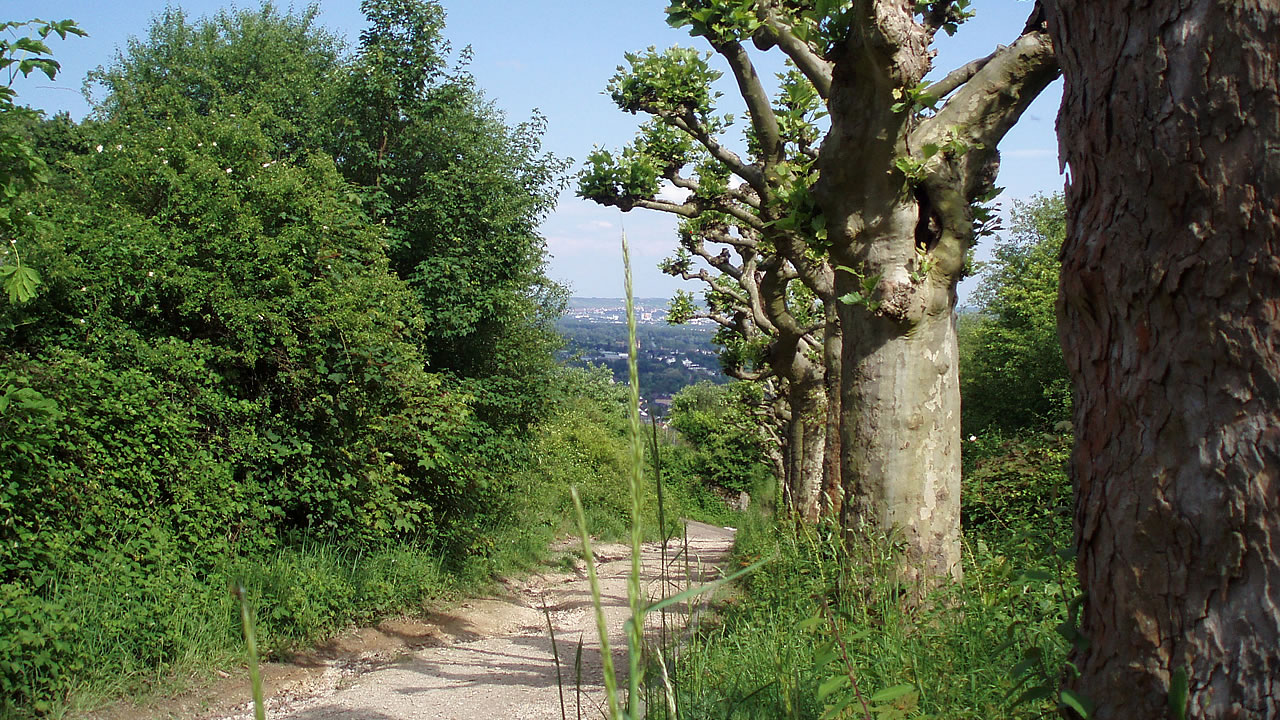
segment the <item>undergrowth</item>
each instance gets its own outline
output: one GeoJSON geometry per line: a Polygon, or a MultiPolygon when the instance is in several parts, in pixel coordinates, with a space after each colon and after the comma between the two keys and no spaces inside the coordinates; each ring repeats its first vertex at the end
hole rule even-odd
{"type": "MultiPolygon", "coordinates": [[[[736,562],[744,565],[764,556],[777,558],[744,578],[737,593],[724,600],[717,620],[680,652],[676,682],[680,717],[691,718],[944,718],[948,720],[1039,717],[1051,714],[1056,704],[1037,693],[1016,702],[1030,688],[1057,686],[1054,672],[1066,656],[1067,642],[1056,628],[1066,620],[1066,595],[1075,595],[1063,565],[1053,553],[1030,544],[998,550],[982,539],[966,544],[964,582],[937,592],[922,604],[905,603],[903,591],[890,580],[893,554],[887,544],[868,540],[852,550],[842,546],[830,527],[802,528],[758,516],[740,528],[735,549],[736,562]]],[[[653,707],[649,718],[668,717],[666,709],[653,707]]]]}
{"type": "MultiPolygon", "coordinates": [[[[574,527],[569,487],[576,486],[583,496],[593,533],[613,541],[626,536],[630,504],[624,407],[611,396],[616,389],[583,371],[570,369],[558,410],[536,428],[528,462],[512,467],[504,500],[470,522],[463,552],[447,552],[462,542],[455,538],[448,547],[426,540],[362,548],[346,543],[340,535],[300,539],[262,554],[228,555],[207,563],[181,559],[172,539],[156,532],[125,539],[84,561],[52,569],[31,582],[0,584],[0,718],[56,717],[88,711],[119,698],[174,693],[215,669],[244,673],[244,645],[238,600],[231,589],[241,583],[256,614],[256,636],[263,658],[280,659],[353,626],[372,624],[388,616],[419,613],[430,606],[482,590],[498,576],[522,572],[548,561],[548,545],[574,527]]],[[[664,502],[669,526],[682,516],[731,521],[679,481],[666,487],[664,502]]],[[[642,532],[650,539],[659,537],[655,489],[645,487],[642,532]]]]}

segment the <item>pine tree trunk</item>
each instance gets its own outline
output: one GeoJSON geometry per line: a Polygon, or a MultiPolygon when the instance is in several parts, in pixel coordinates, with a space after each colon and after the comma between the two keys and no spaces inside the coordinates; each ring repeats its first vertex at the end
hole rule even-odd
{"type": "Polygon", "coordinates": [[[1070,219],[1061,277],[1060,334],[1075,389],[1076,448],[1071,464],[1077,489],[1075,517],[1080,579],[1086,595],[1080,629],[1089,642],[1072,657],[1081,674],[1067,683],[1096,704],[1098,720],[1177,717],[1169,698],[1184,677],[1189,688],[1186,718],[1216,719],[1280,718],[1280,259],[1280,6],[1273,0],[1184,0],[1164,3],[1045,0],[1050,26],[1067,83],[1058,132],[1071,175],[1067,195],[1070,219]]]}

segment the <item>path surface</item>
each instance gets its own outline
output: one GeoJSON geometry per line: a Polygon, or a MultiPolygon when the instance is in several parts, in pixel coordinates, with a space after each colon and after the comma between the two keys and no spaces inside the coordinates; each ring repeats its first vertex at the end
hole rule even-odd
{"type": "MultiPolygon", "coordinates": [[[[556,636],[563,676],[567,717],[578,718],[574,660],[579,639],[583,643],[581,718],[601,718],[604,699],[601,654],[584,564],[579,563],[577,572],[545,573],[507,586],[506,597],[470,601],[452,611],[431,618],[433,643],[438,645],[380,661],[329,660],[321,672],[312,672],[299,687],[269,687],[268,717],[277,720],[468,720],[494,718],[505,720],[560,720],[560,693],[543,604],[549,609],[556,636]]],[[[680,538],[667,545],[669,596],[692,584],[717,579],[733,539],[733,531],[689,521],[687,566],[680,538]]],[[[630,562],[627,546],[610,544],[594,547],[620,686],[625,687],[625,642],[622,625],[628,613],[626,591],[630,562]]],[[[660,543],[650,543],[644,548],[644,586],[650,599],[662,595],[660,543]]],[[[668,615],[668,625],[685,623],[685,609],[668,615]]],[[[253,718],[247,705],[235,715],[219,717],[237,720],[253,718]]],[[[648,632],[656,633],[661,618],[647,617],[648,632]]]]}

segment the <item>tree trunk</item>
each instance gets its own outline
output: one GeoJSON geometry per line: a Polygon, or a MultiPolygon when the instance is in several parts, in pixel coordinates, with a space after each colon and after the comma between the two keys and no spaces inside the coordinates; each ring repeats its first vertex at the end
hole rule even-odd
{"type": "MultiPolygon", "coordinates": [[[[845,488],[842,523],[852,531],[864,526],[890,535],[904,549],[898,578],[905,582],[923,581],[927,585],[948,578],[961,578],[960,537],[960,457],[958,355],[953,306],[944,296],[910,322],[850,304],[841,315],[845,327],[859,327],[859,332],[845,334],[843,347],[842,402],[843,477],[845,488]]],[[[920,287],[920,295],[955,295],[946,288],[920,287]]]]}
{"type": "Polygon", "coordinates": [[[825,424],[826,418],[825,388],[820,378],[812,378],[802,383],[792,383],[790,397],[791,410],[790,431],[792,458],[788,479],[790,491],[791,510],[806,521],[815,522],[820,515],[822,506],[821,500],[826,432],[825,424]]]}
{"type": "Polygon", "coordinates": [[[1045,0],[1050,26],[1067,82],[1058,128],[1064,157],[1070,167],[1068,237],[1064,248],[1059,312],[1061,340],[1075,389],[1076,445],[1072,461],[1079,573],[1086,598],[1080,622],[1087,644],[1072,657],[1081,674],[1067,683],[1096,704],[1098,719],[1176,717],[1169,692],[1187,678],[1187,718],[1234,719],[1280,717],[1280,338],[1280,6],[1273,0],[1184,0],[1164,3],[1045,0]]]}
{"type": "Polygon", "coordinates": [[[844,493],[841,479],[840,390],[842,338],[837,309],[833,301],[825,304],[825,323],[823,348],[824,386],[826,409],[824,454],[822,471],[821,516],[839,519],[842,512],[844,493]]]}

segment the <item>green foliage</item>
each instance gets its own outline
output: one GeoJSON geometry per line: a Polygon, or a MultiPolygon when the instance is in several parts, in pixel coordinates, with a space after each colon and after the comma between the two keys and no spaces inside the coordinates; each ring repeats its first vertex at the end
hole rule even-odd
{"type": "Polygon", "coordinates": [[[815,146],[819,140],[818,121],[827,116],[822,100],[813,86],[797,69],[789,68],[786,72],[777,74],[780,93],[775,102],[775,112],[781,136],[795,151],[802,152],[815,146]]]}
{"type": "Polygon", "coordinates": [[[315,12],[228,11],[195,22],[175,8],[156,18],[148,33],[91,76],[101,95],[89,122],[4,112],[0,124],[31,163],[5,180],[4,218],[24,218],[21,261],[12,242],[2,271],[23,300],[33,288],[29,267],[40,267],[41,302],[0,306],[0,595],[15,612],[0,616],[2,713],[46,711],[75,684],[135,689],[141,680],[239,645],[226,585],[241,576],[255,599],[265,648],[310,641],[352,622],[413,605],[414,589],[439,584],[412,568],[478,578],[541,554],[555,522],[515,512],[530,495],[551,493],[538,475],[532,424],[558,401],[550,388],[562,291],[544,278],[544,247],[534,228],[554,200],[563,164],[540,152],[541,120],[509,127],[464,73],[445,71],[440,7],[411,0],[372,0],[364,5],[372,23],[357,55],[348,58],[333,35],[315,26],[315,12]],[[383,557],[403,547],[404,584],[383,557]]]}
{"type": "Polygon", "coordinates": [[[908,112],[915,114],[934,110],[939,99],[928,92],[929,82],[922,82],[912,88],[900,89],[894,88],[893,97],[899,101],[891,106],[892,112],[908,112]]]}
{"type": "Polygon", "coordinates": [[[37,70],[52,80],[60,69],[59,63],[52,59],[52,51],[43,41],[54,33],[64,40],[68,34],[83,36],[87,35],[69,19],[55,22],[33,20],[25,22],[0,22],[0,30],[9,35],[0,39],[0,73],[8,74],[0,88],[0,285],[8,295],[10,304],[25,303],[34,298],[41,281],[40,272],[22,261],[17,239],[31,234],[35,223],[15,208],[24,192],[39,188],[50,180],[47,165],[38,154],[30,136],[30,125],[38,119],[38,112],[16,106],[12,83],[19,73],[25,78],[37,70]],[[34,31],[34,37],[19,35],[23,31],[34,31]]]}
{"type": "Polygon", "coordinates": [[[713,43],[744,39],[752,36],[761,25],[761,13],[770,10],[777,12],[790,27],[793,34],[802,41],[809,42],[827,51],[845,40],[855,11],[854,3],[849,0],[814,0],[782,3],[763,9],[752,0],[676,0],[667,7],[668,23],[674,27],[688,27],[691,35],[706,38],[713,43]]]}
{"type": "Polygon", "coordinates": [[[711,68],[707,61],[710,56],[689,48],[673,47],[661,52],[650,46],[644,53],[625,53],[624,57],[630,67],[619,66],[617,72],[610,81],[607,90],[619,108],[634,113],[642,111],[657,115],[689,116],[707,120],[715,108],[715,101],[721,96],[710,87],[723,74],[711,68]]]}
{"type": "MultiPolygon", "coordinates": [[[[692,293],[684,290],[677,290],[669,302],[667,321],[671,324],[683,324],[696,316],[700,308],[692,293]]],[[[675,271],[670,274],[682,272],[681,268],[687,265],[690,260],[687,252],[669,261],[663,268],[665,272],[669,268],[675,271]]]]}
{"type": "Polygon", "coordinates": [[[1067,471],[1070,449],[1070,434],[1028,432],[1006,435],[991,430],[979,436],[970,436],[963,446],[962,526],[993,545],[1034,541],[1046,543],[1041,549],[1068,545],[1071,535],[1069,508],[1071,496],[1071,486],[1067,471]]]}
{"type": "Polygon", "coordinates": [[[682,447],[674,452],[665,465],[667,476],[697,478],[700,482],[735,492],[750,492],[754,483],[769,472],[758,420],[750,410],[762,403],[760,387],[756,384],[741,382],[719,385],[704,381],[684,388],[673,397],[669,417],[670,424],[690,451],[682,447]]]}
{"type": "Polygon", "coordinates": [[[728,2],[703,1],[673,2],[667,9],[667,23],[673,27],[689,26],[691,35],[706,37],[721,42],[741,39],[749,36],[761,25],[755,9],[755,3],[750,1],[728,2]]]}
{"type": "Polygon", "coordinates": [[[866,308],[869,312],[875,313],[883,303],[876,295],[881,278],[880,274],[866,275],[858,270],[847,266],[837,266],[837,270],[849,273],[859,279],[859,289],[850,292],[838,298],[839,302],[851,305],[860,305],[866,308]]]}
{"type": "Polygon", "coordinates": [[[924,16],[932,24],[940,28],[949,35],[954,35],[959,25],[976,15],[976,11],[972,9],[972,0],[916,0],[914,8],[916,14],[924,16]]]}
{"type": "Polygon", "coordinates": [[[72,696],[71,701],[92,704],[101,700],[93,694],[166,690],[175,677],[214,665],[228,668],[244,661],[237,600],[227,589],[242,582],[256,608],[259,647],[268,658],[322,639],[354,623],[369,623],[392,612],[421,611],[430,602],[456,593],[456,583],[442,572],[437,554],[417,545],[397,544],[361,552],[332,543],[309,542],[252,558],[219,560],[208,568],[198,568],[134,540],[84,562],[62,568],[55,583],[38,588],[20,583],[0,584],[0,716],[24,718],[55,712],[71,692],[91,689],[91,696],[72,696]]]}
{"type": "Polygon", "coordinates": [[[721,718],[834,718],[839,717],[973,719],[1042,717],[1056,707],[1057,695],[1014,702],[1040,675],[1027,676],[1021,662],[1028,653],[1057,668],[1065,658],[1068,645],[1059,629],[1068,619],[1067,595],[1075,592],[1062,573],[1065,564],[1054,553],[993,551],[985,542],[974,540],[965,559],[966,579],[919,604],[905,601],[904,589],[891,582],[893,550],[885,538],[861,538],[842,543],[830,527],[802,528],[778,526],[758,515],[739,527],[734,559],[743,566],[766,556],[774,559],[741,581],[739,592],[724,599],[716,623],[705,629],[686,647],[673,673],[682,716],[721,718]]]}
{"type": "Polygon", "coordinates": [[[658,169],[648,156],[625,148],[618,157],[606,150],[595,148],[587,157],[587,165],[579,175],[578,195],[588,199],[599,200],[622,201],[644,198],[650,198],[658,192],[660,183],[658,169]]]}
{"type": "Polygon", "coordinates": [[[965,432],[971,433],[994,427],[1008,431],[1024,428],[1045,429],[1069,419],[1070,407],[1069,382],[1058,341],[1055,305],[1059,267],[1058,253],[1065,235],[1065,206],[1061,194],[1014,205],[1012,236],[997,243],[993,260],[983,265],[980,284],[973,296],[981,315],[961,325],[961,369],[965,432]]]}

